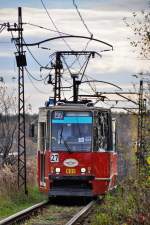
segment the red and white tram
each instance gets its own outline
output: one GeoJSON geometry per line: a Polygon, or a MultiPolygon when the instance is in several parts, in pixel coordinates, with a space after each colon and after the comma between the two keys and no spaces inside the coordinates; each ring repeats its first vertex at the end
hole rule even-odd
{"type": "Polygon", "coordinates": [[[78,104],[64,103],[42,108],[41,107],[39,112],[38,131],[38,183],[40,191],[45,192],[50,196],[89,196],[89,197],[101,195],[112,189],[116,186],[117,168],[117,157],[115,139],[116,141],[115,121],[112,120],[111,111],[107,109],[95,107],[90,104],[78,104]]]}

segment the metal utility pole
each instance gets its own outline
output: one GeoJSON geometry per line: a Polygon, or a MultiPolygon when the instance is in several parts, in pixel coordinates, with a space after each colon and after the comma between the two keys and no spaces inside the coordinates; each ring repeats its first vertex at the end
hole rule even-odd
{"type": "Polygon", "coordinates": [[[139,171],[142,165],[143,166],[145,163],[145,138],[146,122],[146,99],[143,98],[143,80],[140,80],[139,97],[139,105],[138,122],[138,134],[137,149],[138,165],[139,171]]]}
{"type": "Polygon", "coordinates": [[[24,66],[26,66],[26,60],[25,55],[23,49],[23,37],[22,18],[22,10],[20,6],[18,9],[18,52],[16,53],[19,55],[15,57],[18,57],[18,82],[18,186],[19,188],[23,186],[24,186],[25,194],[27,194],[27,188],[26,169],[26,150],[25,131],[25,109],[24,90],[24,66]]]}
{"type": "Polygon", "coordinates": [[[27,189],[26,170],[26,150],[25,131],[25,108],[24,89],[24,67],[27,65],[26,60],[25,53],[23,49],[23,37],[22,18],[22,9],[20,6],[18,9],[18,25],[14,23],[14,27],[8,25],[8,31],[13,31],[18,32],[18,36],[15,40],[17,48],[17,52],[15,53],[18,70],[18,188],[24,187],[25,194],[29,193],[28,192],[27,189]]]}

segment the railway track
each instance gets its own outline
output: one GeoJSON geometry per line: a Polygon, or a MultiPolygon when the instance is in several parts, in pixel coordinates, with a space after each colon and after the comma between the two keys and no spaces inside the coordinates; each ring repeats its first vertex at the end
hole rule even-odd
{"type": "Polygon", "coordinates": [[[71,218],[72,219],[68,221],[65,225],[77,225],[84,224],[82,223],[85,217],[86,216],[87,216],[93,207],[96,203],[96,201],[91,201],[89,204],[84,207],[76,214],[71,218]]]}
{"type": "Polygon", "coordinates": [[[34,214],[38,212],[40,211],[38,210],[42,210],[45,206],[47,206],[49,202],[47,201],[43,201],[43,202],[36,204],[28,208],[10,216],[2,220],[0,220],[0,225],[12,225],[16,223],[18,223],[27,219],[28,218],[29,218],[34,214]]]}
{"type": "MultiPolygon", "coordinates": [[[[39,212],[44,208],[46,209],[49,205],[50,204],[52,206],[50,202],[48,201],[44,201],[40,203],[32,206],[15,214],[4,219],[0,221],[0,225],[12,225],[17,223],[17,224],[30,224],[30,222],[28,223],[28,219],[29,220],[29,222],[31,217],[31,221],[34,215],[40,214],[39,212]],[[27,222],[25,222],[26,220],[27,222]]],[[[62,221],[62,225],[64,224],[67,225],[75,225],[82,224],[82,222],[84,219],[90,212],[93,207],[96,203],[97,202],[93,200],[85,206],[83,207],[76,208],[77,213],[74,211],[69,210],[70,205],[68,208],[69,215],[71,218],[71,214],[74,215],[71,219],[70,219],[66,217],[67,223],[64,223],[64,221],[62,221]]],[[[53,224],[53,221],[51,223],[50,221],[46,224],[53,224]]],[[[53,213],[52,214],[54,213],[52,212],[50,209],[49,214],[53,213]]],[[[59,225],[61,220],[62,219],[60,215],[60,218],[59,225]]],[[[36,222],[36,218],[35,216],[35,221],[33,221],[33,223],[36,222]]],[[[38,218],[37,218],[38,221],[40,219],[38,218]]],[[[57,224],[57,220],[56,222],[55,224],[57,224]]],[[[56,216],[59,217],[59,215],[56,216]]],[[[59,207],[58,205],[57,207],[59,207]]],[[[59,211],[61,211],[60,209],[59,211]]],[[[31,223],[32,225],[32,222],[31,223]]],[[[42,222],[41,223],[42,225],[42,222]]]]}

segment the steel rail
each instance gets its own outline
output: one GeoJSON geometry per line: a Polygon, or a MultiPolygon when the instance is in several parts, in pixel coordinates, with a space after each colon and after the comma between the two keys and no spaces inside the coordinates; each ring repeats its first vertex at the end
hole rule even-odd
{"type": "Polygon", "coordinates": [[[92,201],[87,205],[83,208],[69,220],[65,225],[75,225],[85,214],[89,212],[96,203],[96,201],[92,200],[94,201],[92,201]]]}
{"type": "Polygon", "coordinates": [[[0,220],[0,225],[6,225],[10,224],[10,225],[14,224],[19,221],[23,220],[31,214],[41,208],[47,205],[48,203],[48,201],[43,201],[43,202],[36,204],[17,213],[10,216],[2,220],[0,220]]]}

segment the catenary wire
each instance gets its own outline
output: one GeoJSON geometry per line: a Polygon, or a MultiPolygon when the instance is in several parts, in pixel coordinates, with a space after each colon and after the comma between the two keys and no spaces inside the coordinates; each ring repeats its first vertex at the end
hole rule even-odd
{"type": "MultiPolygon", "coordinates": [[[[87,26],[81,14],[75,1],[76,0],[73,0],[73,4],[76,9],[77,12],[83,24],[90,35],[91,36],[91,40],[88,40],[83,50],[81,51],[86,51],[86,49],[87,49],[89,44],[91,41],[93,37],[93,33],[91,33],[91,32],[87,26]]],[[[71,65],[71,68],[75,63],[77,61],[79,61],[80,56],[76,56],[76,58],[71,65]]]]}
{"type": "Polygon", "coordinates": [[[50,94],[48,92],[44,92],[42,91],[37,87],[35,85],[28,73],[27,74],[28,78],[30,81],[32,85],[39,93],[47,95],[48,94],[50,94]]]}
{"type": "MultiPolygon", "coordinates": [[[[55,23],[47,9],[45,5],[43,0],[40,0],[42,4],[44,9],[45,9],[47,15],[55,28],[58,32],[60,37],[61,37],[61,36],[60,32],[55,23]]],[[[64,38],[62,38],[62,39],[66,45],[70,50],[72,50],[70,46],[64,38]]]]}
{"type": "MultiPolygon", "coordinates": [[[[45,8],[46,13],[48,16],[53,25],[58,32],[60,37],[62,36],[59,30],[51,16],[46,7],[43,1],[44,0],[41,0],[41,2],[43,6],[44,10],[45,8]]],[[[63,41],[70,50],[73,51],[71,47],[68,43],[63,37],[62,39],[63,41]]],[[[77,59],[77,60],[80,66],[81,66],[80,63],[80,62],[77,56],[76,55],[77,59]]]]}
{"type": "Polygon", "coordinates": [[[73,4],[76,9],[77,12],[83,24],[90,35],[92,39],[93,35],[91,31],[90,31],[82,16],[75,1],[76,0],[73,0],[73,4]]]}
{"type": "Polygon", "coordinates": [[[32,79],[36,80],[37,81],[44,81],[45,79],[46,78],[37,79],[33,74],[32,75],[30,71],[29,73],[29,71],[25,66],[25,69],[29,76],[33,78],[32,79]]]}

